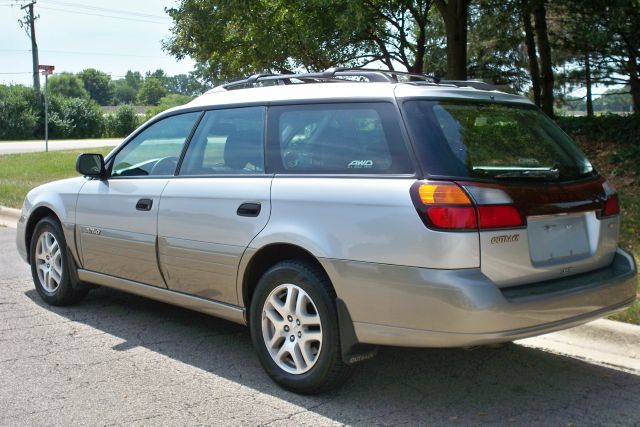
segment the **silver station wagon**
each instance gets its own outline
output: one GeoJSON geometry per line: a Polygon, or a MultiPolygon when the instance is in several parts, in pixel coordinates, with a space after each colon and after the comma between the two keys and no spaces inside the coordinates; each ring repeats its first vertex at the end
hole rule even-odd
{"type": "Polygon", "coordinates": [[[624,308],[634,300],[636,268],[633,258],[618,246],[620,214],[617,194],[566,135],[528,100],[475,81],[439,81],[422,75],[362,69],[331,69],[324,72],[289,75],[258,75],[213,89],[188,104],[165,112],[145,123],[105,158],[97,154],[81,154],[75,167],[82,176],[42,185],[27,195],[18,226],[17,247],[30,266],[37,291],[48,304],[61,305],[78,302],[95,284],[118,289],[248,325],[257,354],[267,373],[281,386],[300,393],[322,392],[343,383],[356,363],[374,356],[379,345],[423,347],[460,347],[506,342],[575,326],[624,308]]]}

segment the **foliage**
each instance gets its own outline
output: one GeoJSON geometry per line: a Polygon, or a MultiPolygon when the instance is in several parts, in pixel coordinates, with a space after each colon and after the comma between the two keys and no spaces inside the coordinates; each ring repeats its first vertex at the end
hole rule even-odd
{"type": "Polygon", "coordinates": [[[11,86],[0,85],[0,139],[28,139],[33,137],[38,128],[39,119],[38,108],[33,89],[20,85],[9,85],[11,86]]]}
{"type": "Polygon", "coordinates": [[[468,55],[468,79],[479,79],[500,86],[502,90],[518,93],[523,93],[529,84],[527,69],[528,62],[524,48],[524,36],[519,11],[516,0],[480,0],[471,4],[470,13],[468,55]],[[496,36],[496,28],[500,28],[500,37],[496,36]]]}
{"type": "Polygon", "coordinates": [[[112,82],[112,87],[114,92],[113,101],[114,105],[128,104],[132,104],[135,102],[137,95],[137,90],[133,87],[128,84],[125,79],[121,79],[112,82]]]}
{"type": "Polygon", "coordinates": [[[612,164],[609,172],[613,175],[620,175],[640,177],[640,113],[629,116],[623,116],[610,114],[593,118],[581,117],[568,117],[558,118],[559,125],[579,143],[584,145],[586,140],[593,145],[598,144],[612,148],[607,151],[607,156],[612,164]]]}
{"type": "Polygon", "coordinates": [[[188,74],[180,74],[168,77],[165,84],[170,94],[179,94],[191,97],[200,95],[207,91],[211,86],[201,82],[193,72],[188,74]]]}
{"type": "Polygon", "coordinates": [[[72,98],[89,98],[89,94],[85,88],[82,80],[77,76],[71,73],[65,72],[53,75],[48,78],[48,84],[49,86],[48,91],[51,96],[59,95],[57,96],[72,98]]]}
{"type": "Polygon", "coordinates": [[[148,76],[144,81],[141,86],[137,96],[137,100],[144,105],[158,105],[161,98],[165,96],[168,92],[167,88],[164,86],[163,81],[160,77],[154,76],[148,76]]]}
{"type": "Polygon", "coordinates": [[[391,68],[400,65],[415,72],[422,72],[425,57],[430,54],[426,50],[426,31],[431,4],[431,0],[367,0],[359,2],[336,0],[302,0],[294,3],[284,0],[275,0],[245,3],[232,0],[181,0],[176,7],[166,10],[174,21],[171,37],[163,43],[165,50],[180,59],[190,55],[200,64],[199,75],[208,75],[208,81],[227,79],[254,73],[268,71],[287,72],[298,69],[317,70],[337,65],[364,65],[378,61],[391,68]]]}
{"type": "Polygon", "coordinates": [[[189,96],[177,94],[170,94],[161,98],[157,106],[149,110],[146,115],[147,119],[152,117],[170,108],[178,106],[183,105],[191,101],[193,98],[189,96]]]}
{"type": "Polygon", "coordinates": [[[121,105],[116,109],[115,113],[105,116],[105,136],[110,137],[126,137],[138,127],[142,123],[134,107],[129,105],[121,105]]]}
{"type": "Polygon", "coordinates": [[[114,94],[114,89],[111,83],[111,77],[105,73],[92,68],[87,68],[76,75],[82,80],[83,84],[91,99],[95,100],[99,105],[110,105],[113,100],[114,94]]]}
{"type": "Polygon", "coordinates": [[[50,98],[49,117],[49,133],[52,138],[96,138],[102,136],[104,128],[104,121],[101,110],[95,101],[82,98],[67,98],[57,95],[50,98]]]}

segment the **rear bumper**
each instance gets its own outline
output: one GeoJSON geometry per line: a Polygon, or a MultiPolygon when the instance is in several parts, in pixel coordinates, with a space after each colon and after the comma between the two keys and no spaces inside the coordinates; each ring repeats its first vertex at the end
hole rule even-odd
{"type": "Polygon", "coordinates": [[[636,266],[632,256],[619,248],[611,265],[605,268],[575,276],[518,287],[500,289],[478,269],[454,270],[441,270],[330,260],[321,260],[336,288],[337,294],[345,303],[353,320],[358,341],[362,343],[418,347],[450,347],[469,346],[509,341],[573,327],[622,309],[634,301],[636,294],[636,266]]]}

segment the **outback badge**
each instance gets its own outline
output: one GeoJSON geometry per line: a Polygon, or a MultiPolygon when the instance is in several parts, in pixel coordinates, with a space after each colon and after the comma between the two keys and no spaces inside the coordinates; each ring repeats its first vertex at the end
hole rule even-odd
{"type": "Polygon", "coordinates": [[[497,244],[515,242],[519,241],[520,234],[513,234],[511,235],[503,235],[492,237],[490,241],[491,244],[497,244]]]}

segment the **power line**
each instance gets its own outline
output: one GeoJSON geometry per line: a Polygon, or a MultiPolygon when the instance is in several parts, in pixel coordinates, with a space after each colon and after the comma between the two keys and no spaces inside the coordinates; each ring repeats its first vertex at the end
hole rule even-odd
{"type": "MultiPolygon", "coordinates": [[[[168,58],[167,56],[151,55],[128,54],[110,53],[100,52],[78,51],[52,50],[46,49],[40,49],[39,52],[55,53],[64,54],[80,55],[99,56],[131,57],[148,58],[168,58]]],[[[29,50],[23,49],[0,49],[0,52],[29,52],[29,50]]]]}
{"type": "Polygon", "coordinates": [[[31,74],[32,72],[30,71],[28,72],[0,72],[0,75],[18,75],[31,74]]]}
{"type": "Polygon", "coordinates": [[[62,1],[52,0],[41,0],[39,2],[50,3],[56,6],[64,6],[74,8],[82,9],[91,11],[95,11],[120,14],[124,14],[128,16],[132,15],[144,18],[159,19],[167,19],[167,16],[150,14],[141,12],[137,12],[128,10],[92,6],[76,3],[62,1]]]}
{"type": "Polygon", "coordinates": [[[132,18],[101,14],[95,13],[85,12],[59,8],[47,6],[40,6],[40,9],[44,9],[75,14],[93,16],[130,21],[142,22],[155,24],[166,25],[170,23],[169,21],[161,22],[157,20],[151,20],[132,18]]]}

